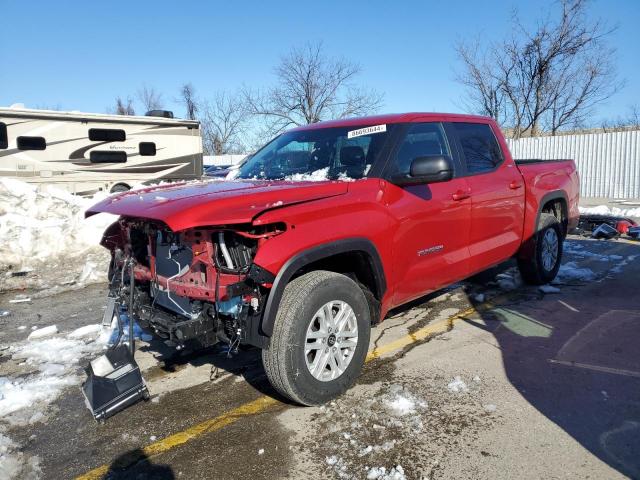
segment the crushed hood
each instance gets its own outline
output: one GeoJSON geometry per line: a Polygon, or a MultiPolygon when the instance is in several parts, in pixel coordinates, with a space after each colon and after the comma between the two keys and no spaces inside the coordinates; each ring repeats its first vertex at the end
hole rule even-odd
{"type": "Polygon", "coordinates": [[[86,217],[97,213],[104,212],[131,217],[157,220],[166,223],[174,232],[199,226],[249,223],[258,215],[268,210],[343,194],[348,191],[348,183],[339,181],[307,182],[273,181],[253,181],[237,180],[232,182],[222,181],[206,181],[183,184],[170,184],[122,193],[108,197],[87,210],[86,217]]]}

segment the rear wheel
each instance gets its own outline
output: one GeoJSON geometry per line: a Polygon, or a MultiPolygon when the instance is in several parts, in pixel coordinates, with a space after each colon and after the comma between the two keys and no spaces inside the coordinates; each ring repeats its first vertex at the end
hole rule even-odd
{"type": "Polygon", "coordinates": [[[370,316],[367,301],[361,288],[352,280],[344,275],[326,271],[314,271],[297,278],[287,285],[281,301],[269,347],[262,352],[263,361],[267,375],[273,386],[283,395],[303,405],[318,405],[326,402],[346,391],[354,383],[362,368],[368,349],[370,334],[370,316]]]}
{"type": "Polygon", "coordinates": [[[530,257],[522,259],[518,259],[518,266],[521,274],[525,282],[535,285],[541,285],[551,282],[556,276],[560,267],[562,254],[563,238],[561,226],[557,218],[553,214],[543,213],[541,216],[538,231],[532,240],[533,244],[533,251],[530,257]]]}

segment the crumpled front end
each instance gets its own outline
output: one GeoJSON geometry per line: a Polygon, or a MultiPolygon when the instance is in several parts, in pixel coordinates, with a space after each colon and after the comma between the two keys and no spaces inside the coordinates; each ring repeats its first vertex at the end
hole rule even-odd
{"type": "Polygon", "coordinates": [[[267,339],[259,330],[262,305],[275,277],[252,261],[257,251],[267,239],[285,232],[285,224],[274,224],[262,226],[242,225],[188,229],[180,232],[174,232],[160,222],[123,218],[106,231],[102,244],[112,251],[110,277],[112,296],[128,285],[125,265],[132,259],[135,284],[132,313],[142,327],[151,331],[171,346],[180,349],[187,347],[204,348],[223,340],[235,349],[240,343],[264,347],[267,339]]]}

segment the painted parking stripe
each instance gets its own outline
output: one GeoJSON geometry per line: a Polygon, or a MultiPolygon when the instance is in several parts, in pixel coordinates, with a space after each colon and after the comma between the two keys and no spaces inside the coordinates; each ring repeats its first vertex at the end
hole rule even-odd
{"type": "MultiPolygon", "coordinates": [[[[111,468],[124,469],[133,465],[143,458],[148,458],[165,452],[184,444],[205,434],[214,432],[234,423],[243,418],[253,416],[265,412],[277,405],[283,405],[279,401],[267,396],[262,396],[255,400],[244,404],[220,415],[155,442],[127,456],[122,457],[118,465],[102,465],[76,478],[76,480],[95,480],[103,478],[111,468]]],[[[402,336],[396,340],[375,349],[367,354],[366,363],[437,334],[445,333],[452,324],[473,314],[493,307],[492,303],[486,302],[458,313],[446,319],[430,324],[412,333],[402,336]]]]}

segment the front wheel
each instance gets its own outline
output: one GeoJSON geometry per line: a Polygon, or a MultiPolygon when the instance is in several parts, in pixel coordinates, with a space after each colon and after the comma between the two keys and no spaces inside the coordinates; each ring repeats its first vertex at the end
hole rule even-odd
{"type": "Polygon", "coordinates": [[[269,347],[262,352],[263,363],[269,380],[279,393],[302,405],[320,405],[340,395],[353,385],[363,366],[368,349],[371,323],[367,301],[361,288],[347,276],[327,271],[313,271],[295,279],[286,286],[278,311],[269,347]]]}
{"type": "Polygon", "coordinates": [[[560,268],[563,246],[563,238],[561,226],[558,220],[554,215],[543,213],[541,216],[538,231],[532,240],[534,246],[531,257],[518,259],[518,266],[521,274],[525,282],[534,285],[541,285],[551,282],[556,276],[560,268]]]}

